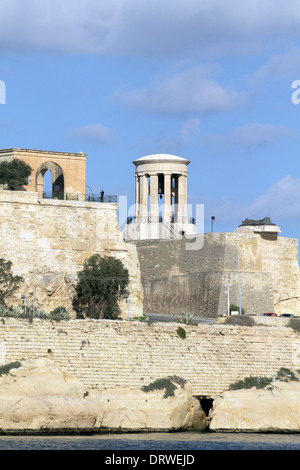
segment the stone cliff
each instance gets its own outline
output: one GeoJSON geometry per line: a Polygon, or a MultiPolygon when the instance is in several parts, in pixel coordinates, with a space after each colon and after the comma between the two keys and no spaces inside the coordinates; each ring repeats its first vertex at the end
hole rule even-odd
{"type": "Polygon", "coordinates": [[[141,390],[120,389],[100,391],[86,389],[80,381],[55,364],[52,359],[46,357],[24,361],[16,365],[0,378],[0,433],[67,432],[143,431],[204,430],[207,426],[206,414],[202,411],[198,400],[193,397],[190,385],[179,386],[175,383],[173,396],[164,397],[164,390],[156,390],[147,393],[141,390]]]}
{"type": "Polygon", "coordinates": [[[209,423],[210,430],[217,432],[257,432],[300,433],[300,386],[299,382],[293,383],[288,383],[276,381],[276,387],[273,389],[272,385],[261,390],[254,387],[249,390],[243,390],[227,391],[215,400],[209,423]]]}

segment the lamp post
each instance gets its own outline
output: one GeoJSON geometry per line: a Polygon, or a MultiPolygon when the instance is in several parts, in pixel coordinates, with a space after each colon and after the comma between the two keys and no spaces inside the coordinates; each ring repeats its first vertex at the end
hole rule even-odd
{"type": "Polygon", "coordinates": [[[27,311],[27,300],[25,295],[23,293],[21,296],[22,300],[23,298],[24,304],[24,311],[26,317],[27,311]]]}
{"type": "Polygon", "coordinates": [[[126,297],[126,302],[128,306],[128,322],[130,318],[130,301],[129,296],[127,299],[126,297]]]}
{"type": "Polygon", "coordinates": [[[215,221],[215,216],[211,216],[211,232],[213,232],[213,225],[215,221]]]}

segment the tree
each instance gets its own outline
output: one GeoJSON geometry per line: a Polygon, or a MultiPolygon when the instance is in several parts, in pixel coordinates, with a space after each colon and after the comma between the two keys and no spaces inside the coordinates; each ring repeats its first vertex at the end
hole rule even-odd
{"type": "Polygon", "coordinates": [[[118,303],[120,299],[124,297],[128,293],[126,288],[129,282],[129,275],[128,270],[124,267],[122,262],[114,257],[108,256],[101,257],[99,254],[95,254],[85,261],[83,268],[78,274],[78,281],[75,287],[76,294],[73,304],[75,309],[88,317],[93,318],[115,319],[118,318],[120,311],[118,303]]]}
{"type": "Polygon", "coordinates": [[[0,163],[0,184],[4,184],[8,185],[9,189],[13,190],[20,186],[24,186],[28,184],[29,180],[29,176],[31,175],[32,169],[30,166],[23,161],[18,159],[14,159],[10,161],[4,161],[0,163]]]}
{"type": "Polygon", "coordinates": [[[22,278],[21,276],[13,276],[11,269],[12,264],[10,261],[6,261],[2,258],[0,258],[0,305],[5,305],[5,301],[7,297],[11,296],[12,293],[18,288],[22,278]]]}

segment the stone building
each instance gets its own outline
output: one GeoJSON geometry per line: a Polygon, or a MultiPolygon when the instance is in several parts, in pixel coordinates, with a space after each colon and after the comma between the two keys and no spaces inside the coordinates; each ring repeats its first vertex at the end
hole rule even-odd
{"type": "Polygon", "coordinates": [[[187,166],[191,162],[184,158],[172,155],[164,154],[157,154],[142,157],[134,161],[136,189],[135,194],[135,216],[128,219],[123,231],[123,235],[126,240],[159,239],[173,239],[180,238],[184,235],[192,235],[196,233],[196,227],[194,221],[188,213],[187,196],[187,166]]]}
{"type": "MultiPolygon", "coordinates": [[[[31,301],[33,297],[33,272],[35,276],[36,306],[47,311],[61,305],[72,308],[73,283],[85,260],[94,253],[116,256],[123,261],[130,273],[130,316],[149,313],[179,314],[189,310],[197,316],[216,317],[227,313],[228,295],[225,286],[230,294],[230,302],[239,305],[240,301],[247,314],[261,314],[268,312],[300,314],[300,283],[297,240],[280,236],[280,228],[267,218],[260,220],[245,220],[233,233],[195,233],[196,228],[187,211],[187,167],[190,162],[184,158],[163,154],[146,156],[135,160],[136,195],[135,216],[129,220],[121,234],[117,218],[118,204],[102,198],[97,202],[87,201],[85,195],[85,175],[86,155],[32,150],[8,149],[0,151],[0,161],[21,158],[33,168],[30,184],[22,191],[0,191],[0,256],[12,261],[15,273],[24,276],[23,294],[31,301]],[[50,198],[44,197],[43,180],[46,170],[51,172],[54,187],[50,198]],[[188,249],[189,243],[194,243],[197,249],[188,249]]],[[[122,308],[126,318],[128,304],[124,302],[122,308]]]]}
{"type": "Polygon", "coordinates": [[[0,149],[0,162],[5,160],[9,161],[15,158],[24,161],[33,169],[27,189],[25,190],[38,193],[39,198],[43,198],[44,188],[44,177],[46,172],[49,171],[52,177],[52,192],[48,197],[57,199],[78,200],[84,200],[86,187],[86,159],[87,155],[82,153],[74,153],[58,152],[39,150],[11,148],[12,149],[0,149]]]}
{"type": "MultiPolygon", "coordinates": [[[[29,164],[33,169],[29,185],[18,191],[0,190],[0,257],[12,261],[14,273],[22,276],[24,281],[14,299],[14,304],[23,304],[19,295],[25,296],[30,306],[35,299],[35,307],[47,312],[59,306],[65,306],[70,313],[75,314],[72,308],[72,302],[77,273],[83,266],[84,261],[94,254],[114,256],[120,259],[129,272],[130,282],[129,286],[131,315],[141,315],[143,311],[143,297],[138,259],[135,246],[126,245],[120,233],[117,216],[118,206],[116,198],[108,196],[90,200],[85,195],[86,173],[86,155],[82,154],[19,149],[0,150],[0,161],[18,158],[29,164]],[[43,192],[43,179],[47,170],[52,173],[53,191],[49,196],[43,192]]],[[[125,299],[121,304],[122,313],[127,316],[127,305],[125,299]]]]}

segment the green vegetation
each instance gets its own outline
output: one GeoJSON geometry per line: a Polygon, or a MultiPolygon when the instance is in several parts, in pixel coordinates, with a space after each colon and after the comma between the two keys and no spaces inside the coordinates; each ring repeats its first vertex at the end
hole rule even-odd
{"type": "Polygon", "coordinates": [[[146,386],[141,387],[141,388],[144,392],[148,392],[156,390],[165,390],[163,397],[164,398],[170,397],[175,395],[174,391],[176,390],[176,385],[173,384],[175,383],[179,385],[183,388],[186,382],[185,379],[181,378],[177,376],[168,376],[170,377],[158,379],[146,386]]]}
{"type": "MultiPolygon", "coordinates": [[[[238,312],[240,311],[240,307],[234,304],[231,304],[230,307],[230,312],[234,311],[238,311],[238,312]]],[[[241,314],[244,315],[245,313],[245,309],[243,308],[241,308],[241,314]]]]}
{"type": "Polygon", "coordinates": [[[128,271],[120,260],[110,256],[101,257],[99,254],[95,254],[85,261],[83,268],[78,274],[78,282],[75,287],[76,295],[74,299],[73,304],[78,316],[82,315],[91,318],[102,319],[118,319],[120,312],[118,301],[123,298],[128,294],[127,287],[129,280],[129,275],[128,271]]]}
{"type": "Polygon", "coordinates": [[[70,319],[70,316],[65,307],[61,306],[60,306],[51,311],[49,314],[46,314],[46,319],[55,321],[68,320],[70,319]]]}
{"type": "Polygon", "coordinates": [[[149,321],[148,317],[144,314],[140,316],[138,316],[131,318],[131,321],[136,321],[147,322],[149,321]]]}
{"type": "Polygon", "coordinates": [[[170,316],[170,319],[174,322],[178,323],[191,324],[195,325],[196,323],[194,320],[194,313],[192,312],[185,311],[182,315],[178,315],[174,314],[170,316]]]}
{"type": "Polygon", "coordinates": [[[231,325],[244,326],[249,326],[251,327],[256,325],[255,321],[252,317],[245,315],[236,315],[232,316],[226,317],[225,324],[231,325]]]}
{"type": "Polygon", "coordinates": [[[277,378],[281,381],[287,382],[292,381],[299,381],[299,379],[295,374],[294,372],[287,368],[283,368],[283,367],[278,371],[277,375],[277,378]]]}
{"type": "Polygon", "coordinates": [[[7,185],[10,190],[15,190],[16,188],[28,185],[29,179],[30,174],[31,176],[32,168],[22,160],[14,159],[10,161],[4,161],[0,163],[0,184],[7,185]]]}
{"type": "Polygon", "coordinates": [[[0,305],[5,307],[5,301],[18,289],[19,285],[22,280],[22,276],[14,276],[11,269],[12,263],[0,257],[0,305]]]}
{"type": "Polygon", "coordinates": [[[292,328],[295,332],[300,332],[300,318],[291,318],[289,322],[288,327],[292,328]]]}
{"type": "Polygon", "coordinates": [[[264,388],[272,382],[272,378],[264,377],[255,377],[249,376],[251,377],[246,377],[245,379],[238,381],[230,385],[229,390],[234,390],[249,389],[253,387],[257,388],[258,389],[262,389],[264,388]]]}
{"type": "MultiPolygon", "coordinates": [[[[25,315],[24,307],[18,306],[7,307],[4,305],[0,305],[0,317],[9,317],[13,318],[26,319],[32,322],[33,318],[33,310],[32,306],[28,306],[27,310],[25,315]]],[[[35,317],[46,320],[53,321],[69,320],[71,318],[65,307],[57,307],[57,308],[48,313],[45,312],[39,309],[35,310],[35,317]]]]}
{"type": "Polygon", "coordinates": [[[185,339],[186,337],[186,332],[184,328],[180,327],[178,327],[176,331],[178,335],[181,339],[185,339]]]}
{"type": "MultiPolygon", "coordinates": [[[[272,380],[272,377],[254,377],[250,376],[236,382],[230,385],[229,390],[236,390],[249,389],[253,387],[258,389],[262,389],[271,384],[272,380]]],[[[295,381],[299,381],[299,379],[294,372],[287,368],[282,367],[277,373],[276,379],[283,382],[295,381]]],[[[299,374],[300,371],[296,372],[299,374]]]]}
{"type": "Polygon", "coordinates": [[[16,369],[20,367],[21,367],[21,363],[17,361],[16,362],[12,362],[8,364],[1,366],[0,367],[0,376],[8,374],[11,369],[16,369]]]}

